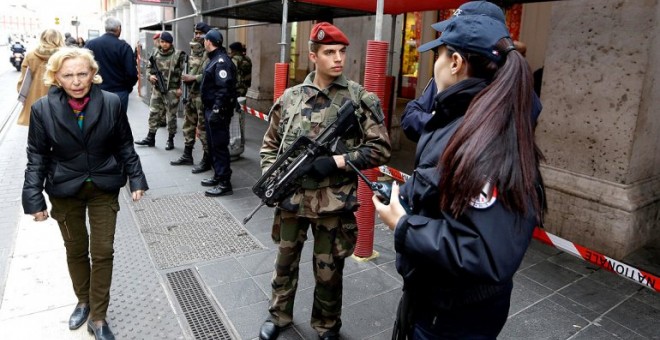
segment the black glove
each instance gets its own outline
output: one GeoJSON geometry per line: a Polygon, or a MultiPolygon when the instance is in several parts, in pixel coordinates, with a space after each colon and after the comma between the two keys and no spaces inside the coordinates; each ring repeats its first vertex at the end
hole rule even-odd
{"type": "Polygon", "coordinates": [[[338,169],[336,162],[332,156],[321,156],[315,160],[312,164],[307,165],[304,172],[308,176],[318,181],[319,181],[327,177],[331,174],[338,169]]]}

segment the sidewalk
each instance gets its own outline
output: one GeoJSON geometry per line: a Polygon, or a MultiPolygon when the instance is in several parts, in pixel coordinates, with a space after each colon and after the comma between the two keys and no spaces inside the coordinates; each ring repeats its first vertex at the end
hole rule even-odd
{"type": "MultiPolygon", "coordinates": [[[[255,339],[261,324],[266,317],[275,248],[269,236],[273,210],[264,206],[245,227],[240,222],[259,202],[250,189],[260,175],[258,150],[267,123],[251,116],[246,116],[246,148],[240,159],[232,163],[234,195],[217,198],[205,198],[199,182],[211,173],[192,175],[190,166],[170,166],[169,161],[180,157],[184,141],[179,131],[173,151],[165,151],[166,130],[158,129],[155,148],[136,146],[151,188],[141,202],[131,203],[126,190],[122,191],[115,250],[115,265],[108,320],[118,339],[255,339]]],[[[509,320],[499,339],[660,339],[660,294],[535,241],[534,240],[516,277],[509,320]]],[[[22,214],[20,195],[25,164],[25,144],[27,129],[13,124],[0,142],[0,215],[0,256],[8,259],[8,267],[0,263],[0,339],[92,339],[84,327],[75,331],[68,331],[67,321],[76,301],[70,286],[63,246],[57,225],[52,219],[38,224],[22,214]]],[[[348,258],[345,269],[343,323],[341,334],[344,339],[389,339],[401,288],[401,278],[395,271],[392,232],[377,224],[374,246],[380,257],[366,263],[348,258]]],[[[304,248],[294,315],[294,326],[283,332],[279,339],[317,339],[309,324],[314,280],[311,272],[311,239],[304,248]]],[[[147,134],[147,106],[133,93],[128,110],[134,137],[139,140],[147,134]]],[[[654,253],[638,253],[637,260],[657,264],[660,259],[647,257],[654,253]]],[[[194,151],[195,163],[201,159],[201,147],[198,142],[194,151]]],[[[401,152],[398,158],[413,157],[409,153],[401,152]]]]}

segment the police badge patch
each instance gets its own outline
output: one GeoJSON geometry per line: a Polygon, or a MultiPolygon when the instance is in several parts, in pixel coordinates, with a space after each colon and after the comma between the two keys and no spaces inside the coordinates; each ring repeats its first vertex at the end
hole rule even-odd
{"type": "Polygon", "coordinates": [[[227,73],[226,70],[220,70],[219,72],[219,76],[224,79],[225,78],[227,77],[227,73]]]}
{"type": "Polygon", "coordinates": [[[470,205],[477,209],[485,209],[490,207],[496,202],[497,194],[497,189],[490,182],[486,182],[479,195],[470,201],[470,205]]]}

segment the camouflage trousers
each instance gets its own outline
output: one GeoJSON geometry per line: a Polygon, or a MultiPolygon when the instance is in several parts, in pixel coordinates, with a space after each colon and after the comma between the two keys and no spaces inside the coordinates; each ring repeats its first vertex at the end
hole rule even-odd
{"type": "Polygon", "coordinates": [[[293,310],[299,275],[299,265],[304,244],[307,239],[307,232],[310,225],[314,236],[313,255],[313,270],[316,281],[311,318],[311,326],[321,335],[330,330],[338,332],[341,326],[342,292],[343,269],[346,257],[352,255],[356,243],[357,229],[354,213],[345,213],[317,218],[305,218],[299,217],[294,213],[277,209],[274,218],[272,234],[273,241],[279,244],[272,281],[272,297],[269,309],[273,322],[280,326],[285,326],[293,322],[293,310]]]}
{"type": "Polygon", "coordinates": [[[176,89],[170,89],[167,94],[167,100],[165,100],[165,96],[162,94],[154,87],[152,90],[149,107],[150,111],[148,122],[150,132],[156,132],[163,116],[166,117],[168,134],[176,134],[177,128],[177,115],[179,99],[176,94],[176,89]]]}
{"type": "Polygon", "coordinates": [[[187,102],[184,107],[184,120],[182,128],[185,146],[193,146],[198,135],[204,151],[208,152],[208,146],[206,136],[204,111],[200,93],[191,94],[191,93],[187,102]]]}

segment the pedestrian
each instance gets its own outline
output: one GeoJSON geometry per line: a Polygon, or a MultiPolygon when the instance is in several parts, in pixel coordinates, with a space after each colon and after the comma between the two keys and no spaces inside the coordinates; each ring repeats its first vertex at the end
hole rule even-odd
{"type": "Polygon", "coordinates": [[[260,329],[259,339],[277,339],[281,329],[290,325],[293,320],[293,309],[299,274],[299,262],[310,225],[315,240],[312,260],[315,279],[314,299],[311,315],[311,325],[321,339],[338,339],[341,326],[342,292],[342,283],[345,258],[351,255],[355,247],[357,235],[356,219],[354,213],[359,207],[357,200],[357,174],[346,165],[347,159],[360,169],[372,168],[386,163],[390,158],[391,146],[379,100],[375,94],[368,92],[359,84],[346,78],[343,72],[349,40],[339,28],[327,22],[320,22],[313,26],[310,36],[308,58],[315,65],[316,71],[310,73],[302,83],[286,90],[270,110],[268,128],[264,136],[260,153],[262,172],[266,172],[273,164],[282,150],[286,150],[298,136],[306,136],[313,139],[326,127],[336,120],[339,108],[347,101],[352,101],[357,108],[354,115],[360,127],[343,133],[342,141],[351,150],[346,154],[319,156],[302,179],[301,188],[280,202],[275,209],[272,237],[278,248],[271,285],[272,295],[268,308],[269,316],[260,329]]]}
{"type": "Polygon", "coordinates": [[[198,135],[204,151],[201,162],[191,170],[193,174],[207,171],[211,169],[211,164],[208,146],[206,138],[206,132],[204,116],[204,111],[200,94],[200,86],[204,69],[203,66],[208,60],[204,46],[204,35],[211,29],[205,22],[198,22],[194,27],[194,36],[190,44],[191,52],[188,58],[187,69],[187,73],[182,74],[182,80],[184,84],[188,89],[188,97],[184,103],[184,120],[182,128],[185,143],[183,154],[179,159],[170,162],[171,165],[194,165],[192,153],[194,147],[196,136],[198,135]]]}
{"type": "Polygon", "coordinates": [[[85,40],[81,37],[79,37],[81,36],[77,37],[77,46],[81,48],[85,47],[85,40]]]}
{"type": "Polygon", "coordinates": [[[183,68],[185,56],[185,52],[175,49],[173,45],[173,37],[171,33],[165,31],[160,34],[158,50],[154,53],[154,58],[158,68],[163,78],[166,92],[165,95],[158,90],[156,72],[154,67],[149,62],[149,81],[153,84],[149,107],[150,111],[148,120],[149,130],[147,137],[142,140],[134,142],[138,145],[145,145],[151,147],[155,146],[155,135],[161,121],[162,114],[165,115],[167,122],[168,137],[165,150],[170,150],[174,149],[174,139],[177,129],[177,114],[179,99],[182,95],[181,82],[181,76],[183,68]]]}
{"type": "Polygon", "coordinates": [[[205,195],[213,197],[233,194],[232,186],[230,181],[232,172],[230,166],[229,143],[229,126],[236,103],[236,68],[227,54],[225,49],[222,45],[223,41],[222,35],[218,30],[212,29],[205,34],[204,41],[204,46],[208,54],[208,63],[204,68],[201,86],[201,95],[205,118],[207,142],[215,176],[201,181],[202,186],[213,186],[210,190],[205,191],[205,195]]]}
{"type": "Polygon", "coordinates": [[[100,89],[101,78],[98,74],[99,67],[90,51],[86,49],[64,47],[51,56],[44,79],[45,84],[50,87],[48,94],[33,104],[28,135],[27,160],[22,198],[24,212],[33,216],[36,222],[49,218],[44,189],[52,206],[50,214],[58,223],[65,245],[69,273],[78,302],[69,320],[69,329],[77,329],[87,321],[88,331],[94,334],[96,339],[115,339],[106,321],[113,267],[113,246],[119,202],[119,192],[128,180],[133,201],[139,200],[148,188],[139,158],[133,147],[131,129],[126,115],[122,113],[118,96],[100,89]]]}
{"type": "Polygon", "coordinates": [[[238,42],[235,42],[229,45],[229,55],[234,63],[237,69],[237,93],[238,97],[246,97],[247,91],[251,85],[251,81],[252,63],[250,59],[246,56],[244,48],[242,43],[238,42]]]}
{"type": "Polygon", "coordinates": [[[17,123],[25,126],[29,125],[31,106],[37,99],[46,95],[49,87],[44,84],[43,79],[46,72],[46,65],[51,55],[65,45],[64,39],[61,33],[54,29],[46,29],[41,33],[39,44],[36,48],[28,52],[21,66],[21,74],[18,80],[17,86],[17,90],[20,94],[24,82],[29,82],[29,90],[23,104],[23,107],[18,118],[17,123]],[[29,79],[25,79],[28,75],[29,69],[29,79]]]}
{"type": "Polygon", "coordinates": [[[77,40],[68,32],[66,32],[65,35],[65,45],[70,47],[77,46],[77,40]]]}
{"type": "Polygon", "coordinates": [[[95,59],[100,67],[99,73],[104,81],[100,86],[103,90],[117,94],[119,96],[122,107],[122,113],[126,114],[129,100],[129,96],[138,80],[137,66],[131,46],[123,40],[118,39],[122,32],[122,26],[120,21],[114,17],[110,17],[105,20],[105,34],[92,40],[88,41],[85,47],[89,49],[94,53],[95,59]]]}
{"type": "MultiPolygon", "coordinates": [[[[521,262],[531,240],[534,227],[541,224],[545,204],[539,162],[542,157],[534,141],[533,124],[533,92],[531,71],[524,57],[517,51],[504,23],[487,15],[471,15],[463,9],[442,25],[440,37],[419,47],[420,52],[437,49],[438,57],[434,65],[434,77],[438,92],[435,98],[435,114],[426,124],[419,140],[413,175],[403,186],[393,185],[389,206],[384,205],[374,195],[373,200],[380,218],[394,233],[397,270],[403,279],[403,294],[397,313],[393,339],[495,339],[507,320],[513,283],[512,279],[521,262]],[[402,206],[401,201],[407,203],[408,210],[402,206]]],[[[499,7],[486,1],[475,1],[466,4],[503,15],[499,7]]]]}

